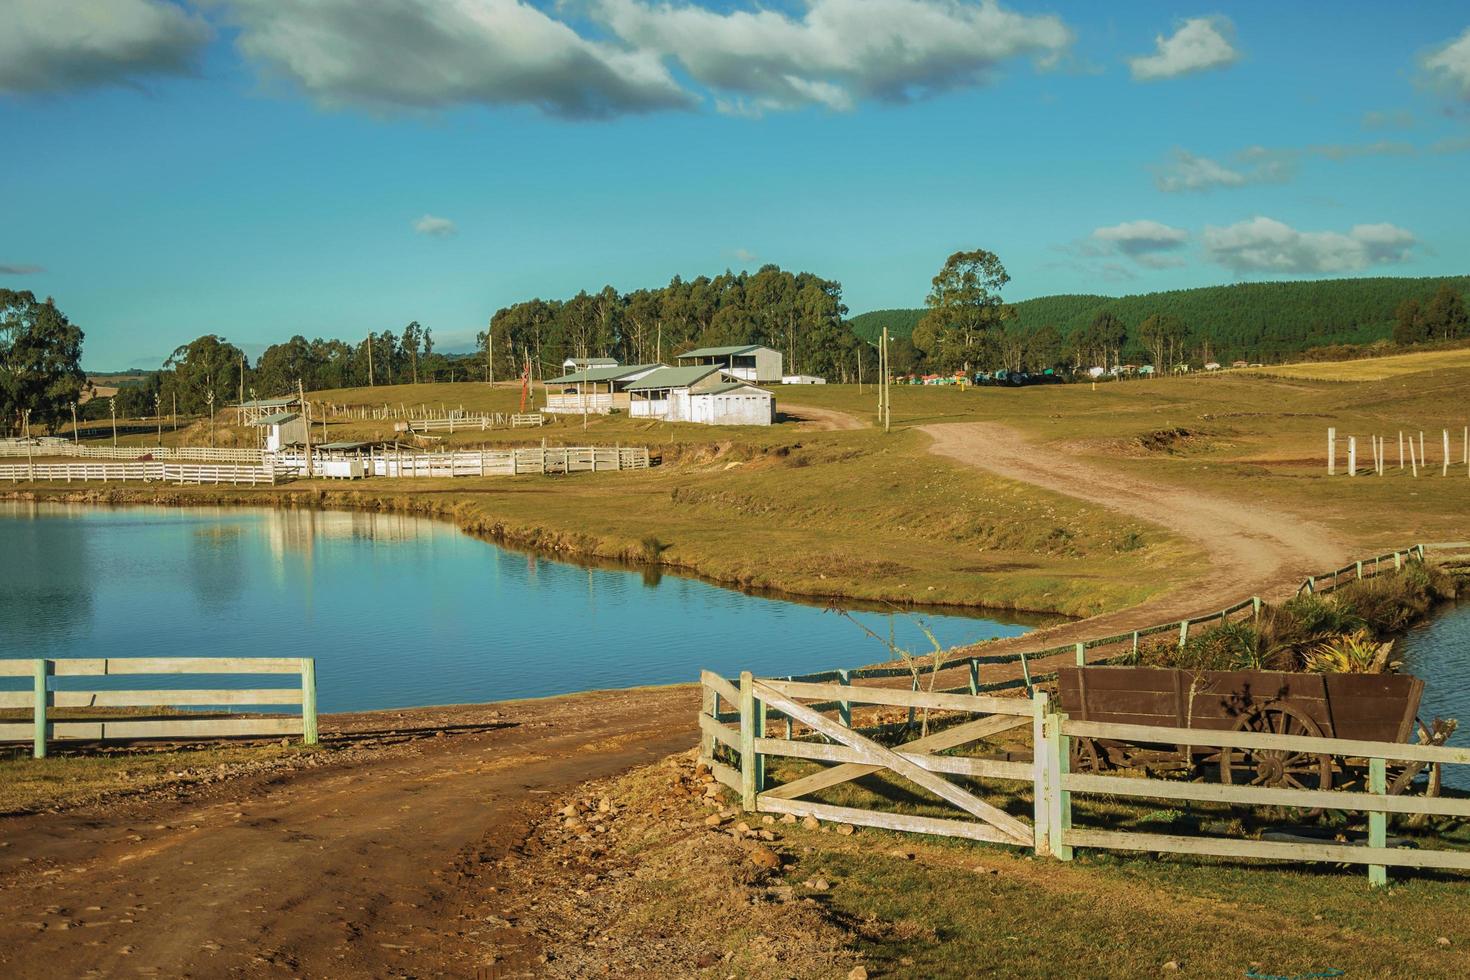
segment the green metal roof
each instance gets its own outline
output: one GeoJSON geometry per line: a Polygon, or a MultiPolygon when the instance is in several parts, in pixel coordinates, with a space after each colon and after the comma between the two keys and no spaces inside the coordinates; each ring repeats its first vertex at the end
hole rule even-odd
{"type": "Polygon", "coordinates": [[[732,381],[718,384],[710,388],[701,390],[698,394],[719,394],[728,392],[736,389],[745,388],[764,393],[769,395],[770,393],[756,385],[750,383],[738,381],[732,381]]]}
{"type": "Polygon", "coordinates": [[[626,387],[628,391],[654,390],[687,387],[720,370],[719,366],[709,365],[697,365],[684,367],[663,367],[644,378],[634,382],[626,387]]]}
{"type": "Polygon", "coordinates": [[[726,356],[746,354],[759,349],[765,345],[743,345],[741,346],[709,347],[692,350],[678,356],[680,360],[695,357],[703,357],[726,356]]]}
{"type": "Polygon", "coordinates": [[[282,424],[293,420],[299,417],[299,413],[289,412],[282,412],[258,418],[253,424],[265,426],[282,424]]]}
{"type": "Polygon", "coordinates": [[[661,367],[658,363],[657,364],[635,365],[597,367],[577,371],[560,377],[547,380],[545,384],[562,384],[582,382],[591,383],[598,383],[616,380],[631,375],[661,367]]]}

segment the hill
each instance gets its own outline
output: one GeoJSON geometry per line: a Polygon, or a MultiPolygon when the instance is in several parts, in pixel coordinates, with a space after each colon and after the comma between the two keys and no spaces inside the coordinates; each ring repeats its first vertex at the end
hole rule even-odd
{"type": "MultiPolygon", "coordinates": [[[[1406,299],[1426,300],[1445,282],[1463,293],[1470,292],[1470,276],[1413,278],[1387,277],[1288,282],[1248,283],[1113,297],[1098,295],[1061,295],[1042,297],[1014,303],[1021,326],[1032,329],[1051,323],[1065,336],[1087,325],[1102,309],[1110,310],[1133,329],[1152,313],[1166,313],[1181,317],[1197,337],[1209,336],[1217,356],[1274,362],[1311,348],[1345,344],[1367,344],[1391,338],[1395,309],[1406,299]]],[[[866,312],[849,320],[855,333],[871,340],[885,324],[894,335],[907,336],[924,312],[921,308],[866,312]]]]}

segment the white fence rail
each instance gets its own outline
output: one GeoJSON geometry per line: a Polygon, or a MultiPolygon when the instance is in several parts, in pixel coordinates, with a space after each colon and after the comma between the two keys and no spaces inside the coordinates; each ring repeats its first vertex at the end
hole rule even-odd
{"type": "Polygon", "coordinates": [[[150,481],[192,484],[275,485],[280,474],[272,461],[261,465],[169,463],[164,462],[28,463],[0,464],[0,481],[21,482],[103,482],[150,481]]]}
{"type": "MultiPolygon", "coordinates": [[[[546,447],[502,450],[463,450],[439,453],[422,453],[394,451],[374,452],[360,458],[367,476],[415,478],[431,478],[617,471],[648,468],[651,462],[647,447],[546,447]]],[[[280,465],[297,474],[304,472],[305,462],[302,454],[284,454],[276,458],[280,465]]]]}
{"type": "Polygon", "coordinates": [[[145,446],[103,446],[77,445],[69,441],[55,441],[47,440],[26,445],[23,441],[0,441],[0,457],[23,458],[37,456],[53,457],[60,456],[120,460],[191,460],[209,462],[263,463],[265,454],[262,450],[235,447],[145,446]]]}
{"type": "Polygon", "coordinates": [[[34,758],[45,758],[48,742],[60,739],[96,740],[301,735],[306,744],[317,744],[317,693],[314,658],[132,657],[128,658],[0,659],[0,678],[30,678],[30,690],[0,690],[0,709],[30,709],[32,718],[18,723],[0,719],[0,741],[32,741],[34,758]],[[144,675],[263,675],[299,675],[299,686],[249,689],[201,689],[55,690],[52,677],[144,675]],[[192,717],[175,709],[220,706],[229,711],[244,707],[299,706],[299,715],[282,717],[263,714],[227,717],[192,717]],[[100,709],[93,718],[52,719],[51,709],[100,709]],[[138,713],[110,714],[105,710],[118,708],[171,709],[162,718],[138,713]]]}
{"type": "Polygon", "coordinates": [[[546,424],[546,417],[539,413],[518,414],[496,413],[453,415],[443,418],[414,419],[396,424],[396,430],[418,432],[445,431],[452,433],[458,431],[486,431],[490,429],[540,427],[546,424]]]}

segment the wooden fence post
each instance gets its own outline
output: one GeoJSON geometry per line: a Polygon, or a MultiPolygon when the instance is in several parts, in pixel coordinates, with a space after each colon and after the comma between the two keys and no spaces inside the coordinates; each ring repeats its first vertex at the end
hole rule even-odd
{"type": "MultiPolygon", "coordinates": [[[[1387,814],[1383,811],[1378,810],[1368,813],[1368,847],[1386,848],[1387,814]]],[[[1369,792],[1382,797],[1387,796],[1386,771],[1386,761],[1381,758],[1369,759],[1369,792]]],[[[1370,865],[1368,869],[1370,886],[1378,887],[1387,886],[1387,868],[1383,865],[1370,865]]]]}
{"type": "Polygon", "coordinates": [[[1049,825],[1050,808],[1049,779],[1048,773],[1050,753],[1046,723],[1049,699],[1046,692],[1037,690],[1032,697],[1033,717],[1033,799],[1034,851],[1037,855],[1051,856],[1051,839],[1049,825]]]}
{"type": "Polygon", "coordinates": [[[302,658],[301,663],[302,706],[303,742],[307,745],[318,745],[317,706],[317,696],[314,658],[302,658]]]}
{"type": "Polygon", "coordinates": [[[1075,645],[1075,661],[1077,666],[1081,667],[1086,665],[1085,655],[1086,647],[1085,642],[1077,642],[1075,645]]]}
{"type": "Polygon", "coordinates": [[[1348,468],[1347,475],[1351,477],[1356,476],[1357,470],[1357,449],[1355,436],[1350,436],[1348,440],[1348,468]]]}
{"type": "Polygon", "coordinates": [[[1059,860],[1070,861],[1073,856],[1073,848],[1064,842],[1066,832],[1071,826],[1071,808],[1070,793],[1063,788],[1063,777],[1069,772],[1070,758],[1069,737],[1063,734],[1062,725],[1065,715],[1050,708],[1044,719],[1047,765],[1045,787],[1048,806],[1047,825],[1051,854],[1059,860]]]}
{"type": "MultiPolygon", "coordinates": [[[[719,693],[710,687],[701,684],[701,712],[718,721],[719,713],[719,693]]],[[[712,766],[717,745],[714,735],[701,731],[699,761],[708,766],[712,766]]]]}
{"type": "Polygon", "coordinates": [[[747,670],[740,673],[740,728],[741,784],[742,808],[748,812],[755,812],[757,792],[755,756],[756,718],[753,674],[747,670]]]}
{"type": "Polygon", "coordinates": [[[980,678],[979,663],[978,658],[971,657],[968,665],[969,681],[969,687],[971,695],[978,695],[979,691],[980,678]]]}
{"type": "Polygon", "coordinates": [[[1329,427],[1327,439],[1327,472],[1329,476],[1335,475],[1336,450],[1336,431],[1335,427],[1329,427]]]}
{"type": "Polygon", "coordinates": [[[1189,630],[1189,621],[1186,619],[1180,621],[1179,645],[1181,648],[1185,646],[1188,640],[1189,630]]]}
{"type": "MultiPolygon", "coordinates": [[[[839,703],[839,719],[841,724],[845,727],[852,728],[851,711],[851,704],[850,700],[844,700],[839,703]]],[[[839,680],[838,683],[845,686],[850,686],[850,671],[846,669],[838,669],[839,680]]]]}
{"type": "Polygon", "coordinates": [[[34,731],[33,758],[42,759],[47,756],[47,734],[48,722],[47,717],[50,698],[47,679],[52,669],[51,661],[37,658],[34,662],[34,705],[33,709],[34,731]]]}

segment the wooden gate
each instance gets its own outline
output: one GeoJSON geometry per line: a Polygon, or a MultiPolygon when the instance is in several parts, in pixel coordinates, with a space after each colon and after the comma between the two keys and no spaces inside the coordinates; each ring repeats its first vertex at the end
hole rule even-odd
{"type": "Polygon", "coordinates": [[[722,766],[716,776],[740,791],[746,810],[799,815],[855,824],[1046,849],[1049,821],[1043,804],[1032,823],[999,808],[949,777],[992,778],[1032,783],[1045,777],[1046,758],[1034,763],[938,754],[1029,724],[1041,726],[1048,701],[1043,693],[1032,699],[1004,698],[754,678],[743,673],[740,689],[706,671],[706,713],[700,718],[706,741],[705,755],[712,758],[714,742],[724,743],[751,761],[738,771],[722,766]],[[890,773],[954,806],[962,814],[952,819],[834,805],[809,799],[813,794],[880,772],[890,773]],[[895,746],[883,745],[850,726],[852,704],[904,707],[981,716],[895,746]],[[763,761],[765,756],[782,756],[835,764],[810,775],[767,789],[763,761]],[[828,741],[767,737],[767,720],[775,712],[828,741]],[[721,697],[739,704],[741,725],[738,731],[723,725],[719,702],[721,697]],[[837,719],[822,713],[838,708],[837,719]]]}

